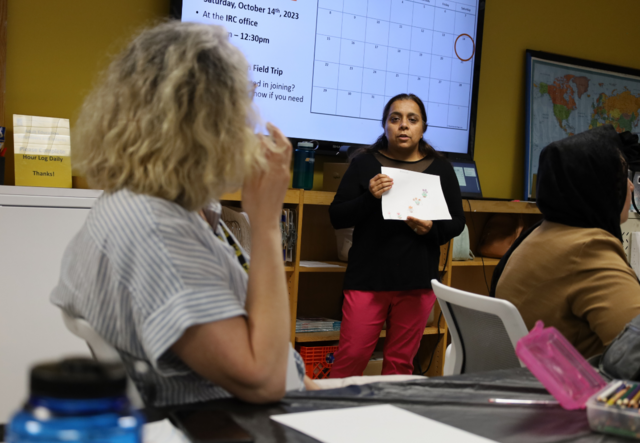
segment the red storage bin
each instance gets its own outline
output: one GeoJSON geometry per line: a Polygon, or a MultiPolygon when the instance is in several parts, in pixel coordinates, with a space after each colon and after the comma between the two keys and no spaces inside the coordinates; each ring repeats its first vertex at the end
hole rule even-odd
{"type": "Polygon", "coordinates": [[[300,354],[305,364],[305,372],[308,377],[312,379],[323,379],[328,378],[333,362],[333,353],[337,351],[338,346],[324,346],[308,347],[300,346],[300,354]]]}

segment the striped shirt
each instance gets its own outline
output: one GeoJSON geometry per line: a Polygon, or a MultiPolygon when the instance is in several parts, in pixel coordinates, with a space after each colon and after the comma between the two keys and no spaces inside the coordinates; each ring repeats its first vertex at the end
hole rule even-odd
{"type": "MultiPolygon", "coordinates": [[[[231,396],[227,391],[195,373],[169,349],[189,327],[244,315],[248,276],[239,262],[235,249],[227,242],[217,238],[210,226],[195,212],[190,212],[176,204],[162,199],[121,190],[100,197],[90,212],[84,225],[68,246],[63,257],[60,281],[51,294],[51,302],[74,316],[86,319],[105,340],[116,348],[146,404],[158,406],[192,403],[231,396]]],[[[226,238],[219,224],[215,234],[226,238]]]]}

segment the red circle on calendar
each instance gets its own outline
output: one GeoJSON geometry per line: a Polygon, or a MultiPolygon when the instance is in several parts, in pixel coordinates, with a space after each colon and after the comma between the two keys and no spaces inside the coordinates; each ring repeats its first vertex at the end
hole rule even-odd
{"type": "MultiPolygon", "coordinates": [[[[456,39],[454,45],[454,50],[456,54],[456,55],[461,61],[465,62],[471,60],[471,59],[475,53],[475,43],[473,39],[470,35],[466,34],[460,34],[456,39]],[[470,41],[471,45],[469,49],[469,47],[461,48],[461,52],[467,52],[468,54],[468,50],[471,49],[471,55],[467,58],[462,58],[458,52],[458,42],[461,37],[468,37],[470,41]]],[[[469,55],[464,53],[463,53],[464,56],[469,55]]]]}

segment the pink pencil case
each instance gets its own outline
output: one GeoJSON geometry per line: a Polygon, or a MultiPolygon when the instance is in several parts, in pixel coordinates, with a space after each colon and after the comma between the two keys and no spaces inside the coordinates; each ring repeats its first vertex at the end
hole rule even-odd
{"type": "Polygon", "coordinates": [[[605,381],[597,372],[567,340],[558,330],[553,327],[544,328],[543,321],[537,321],[535,326],[528,335],[519,340],[516,347],[516,354],[519,358],[533,374],[558,401],[563,408],[569,410],[584,409],[588,399],[606,385],[605,381]]]}

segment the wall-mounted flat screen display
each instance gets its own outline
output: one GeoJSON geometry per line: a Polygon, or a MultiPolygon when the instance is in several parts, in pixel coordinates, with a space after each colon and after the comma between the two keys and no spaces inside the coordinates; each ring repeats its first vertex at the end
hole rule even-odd
{"type": "Polygon", "coordinates": [[[248,2],[223,0],[173,0],[172,15],[185,21],[222,25],[228,30],[230,41],[242,50],[249,62],[252,79],[256,85],[255,101],[263,118],[279,126],[288,137],[348,144],[370,144],[382,133],[381,120],[384,104],[398,93],[414,93],[426,104],[429,127],[425,137],[437,150],[471,156],[473,148],[484,0],[253,0],[248,2]]]}

